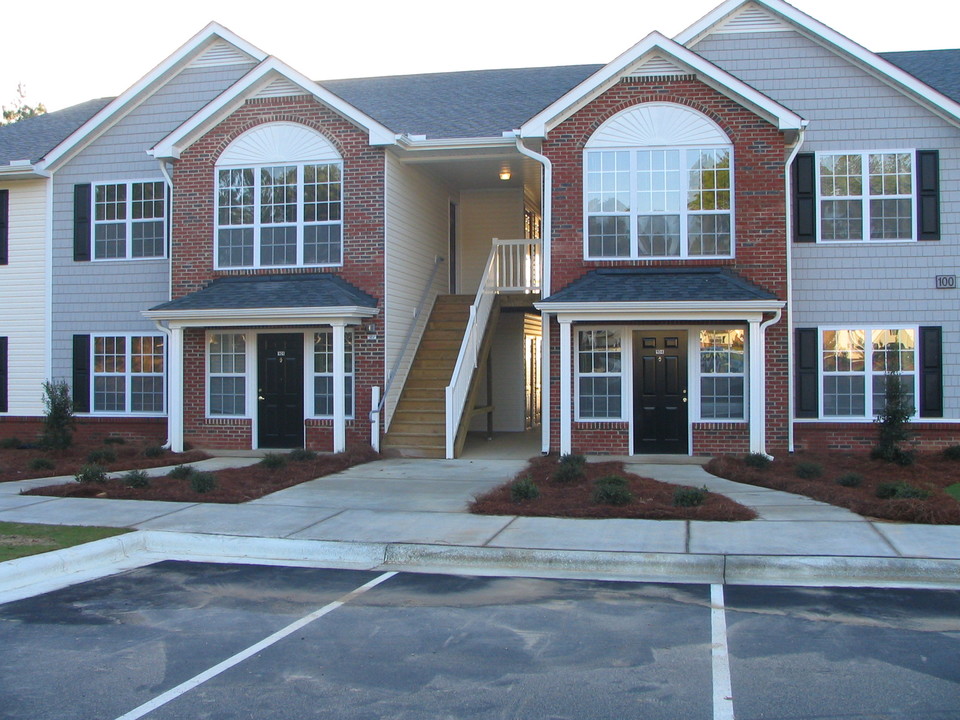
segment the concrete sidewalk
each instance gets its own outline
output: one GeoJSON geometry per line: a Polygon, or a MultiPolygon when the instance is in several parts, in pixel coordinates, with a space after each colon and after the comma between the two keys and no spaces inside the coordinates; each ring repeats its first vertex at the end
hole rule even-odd
{"type": "MultiPolygon", "coordinates": [[[[49,479],[0,484],[0,521],[128,527],[142,530],[143,548],[163,556],[189,559],[399,568],[404,569],[598,577],[728,583],[921,585],[960,586],[960,527],[899,524],[867,520],[849,511],[788,493],[735,483],[708,475],[699,464],[665,464],[662,459],[623,458],[631,472],[671,483],[706,487],[756,510],[760,518],[747,522],[596,520],[469,515],[465,508],[472,497],[509,479],[526,464],[523,460],[481,459],[455,460],[390,459],[362,465],[239,505],[20,496],[20,489],[50,483],[49,479]]],[[[215,458],[199,464],[206,469],[251,464],[258,458],[215,458]]],[[[140,542],[126,535],[126,546],[140,542]]]]}

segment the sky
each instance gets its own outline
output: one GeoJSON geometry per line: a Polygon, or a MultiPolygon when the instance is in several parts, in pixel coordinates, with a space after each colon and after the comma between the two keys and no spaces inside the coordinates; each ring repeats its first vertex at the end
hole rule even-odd
{"type": "MultiPolygon", "coordinates": [[[[460,2],[445,0],[335,2],[291,0],[276,5],[262,0],[168,0],[160,4],[143,4],[122,0],[101,0],[94,4],[60,0],[23,0],[5,3],[0,68],[0,105],[12,106],[19,83],[25,85],[27,105],[43,104],[52,111],[90,99],[121,94],[213,19],[249,42],[315,80],[451,71],[608,62],[655,29],[671,38],[717,6],[721,0],[606,0],[594,3],[563,3],[579,9],[578,13],[562,12],[558,0],[460,2]]],[[[871,50],[882,51],[960,48],[960,6],[952,0],[793,0],[796,7],[871,50]]]]}

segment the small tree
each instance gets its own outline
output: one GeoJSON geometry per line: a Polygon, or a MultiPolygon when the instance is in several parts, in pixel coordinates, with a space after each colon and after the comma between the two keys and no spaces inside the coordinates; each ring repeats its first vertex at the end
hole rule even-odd
{"type": "Polygon", "coordinates": [[[900,374],[896,371],[888,371],[885,376],[884,406],[875,421],[878,425],[878,436],[877,443],[871,453],[871,457],[903,465],[910,465],[913,460],[913,452],[903,447],[913,436],[908,424],[914,410],[913,406],[904,388],[900,374]]]}
{"type": "Polygon", "coordinates": [[[43,435],[41,441],[45,447],[53,449],[64,449],[72,445],[72,431],[75,424],[69,385],[62,381],[47,381],[43,382],[45,414],[43,435]]]}
{"type": "Polygon", "coordinates": [[[46,113],[46,109],[43,103],[39,103],[35,106],[25,104],[26,96],[26,90],[21,82],[17,87],[17,97],[11,107],[2,106],[2,121],[0,125],[11,124],[23,120],[38,116],[46,113]]]}

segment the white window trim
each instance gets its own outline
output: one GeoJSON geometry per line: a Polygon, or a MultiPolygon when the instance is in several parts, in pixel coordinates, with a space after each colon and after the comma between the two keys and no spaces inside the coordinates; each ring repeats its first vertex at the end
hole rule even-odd
{"type": "Polygon", "coordinates": [[[918,241],[918,223],[917,148],[903,149],[880,149],[854,150],[848,149],[815,151],[816,227],[816,243],[824,245],[849,245],[910,243],[918,241]],[[870,224],[869,203],[871,197],[869,193],[869,164],[868,157],[872,154],[909,154],[911,158],[911,237],[892,239],[869,239],[870,224]],[[862,159],[862,181],[863,193],[861,197],[862,211],[862,239],[837,240],[823,239],[822,234],[823,215],[822,210],[822,199],[854,199],[856,196],[821,196],[821,187],[820,164],[822,156],[859,155],[862,159]]]}
{"type": "Polygon", "coordinates": [[[215,165],[214,170],[213,208],[214,218],[213,257],[215,270],[281,269],[304,267],[342,267],[344,260],[344,234],[343,230],[345,209],[344,186],[344,169],[342,160],[309,161],[232,164],[215,165]],[[292,223],[278,223],[277,226],[288,225],[296,226],[297,240],[297,260],[295,264],[285,265],[260,265],[261,233],[263,225],[260,220],[261,196],[260,190],[261,186],[260,169],[268,167],[297,167],[297,188],[296,221],[292,223]],[[336,165],[340,170],[340,220],[312,222],[308,225],[336,225],[340,227],[340,261],[336,263],[304,264],[304,221],[303,217],[304,187],[304,167],[309,165],[336,165]],[[253,223],[238,225],[221,225],[219,215],[219,172],[227,170],[243,170],[248,169],[253,171],[253,223]],[[220,253],[220,229],[253,229],[253,265],[221,265],[219,261],[220,253]]]}
{"type": "Polygon", "coordinates": [[[912,330],[914,334],[914,369],[912,373],[914,377],[913,392],[915,407],[909,421],[919,421],[919,394],[920,368],[919,364],[920,342],[919,325],[896,322],[881,324],[867,324],[851,323],[821,326],[817,327],[818,379],[818,393],[819,417],[806,419],[811,422],[855,422],[874,423],[878,411],[873,406],[872,378],[883,373],[873,373],[872,368],[872,332],[878,330],[912,330]],[[863,330],[865,334],[864,373],[846,373],[850,375],[860,375],[864,376],[865,414],[848,416],[840,415],[826,415],[824,409],[823,333],[827,331],[863,330]]]}
{"type": "MultiPolygon", "coordinates": [[[[310,407],[309,419],[334,420],[335,414],[317,414],[316,409],[316,397],[314,381],[316,377],[322,377],[333,376],[333,373],[318,373],[314,371],[315,364],[314,351],[314,335],[321,333],[328,333],[332,335],[334,331],[332,326],[323,326],[305,332],[305,356],[310,361],[304,363],[306,372],[305,385],[305,394],[309,394],[309,402],[305,402],[305,407],[310,407]]],[[[343,376],[353,378],[353,401],[351,407],[346,409],[344,416],[346,420],[355,420],[355,410],[357,402],[356,373],[356,341],[357,335],[351,327],[346,327],[345,332],[345,343],[347,336],[353,336],[353,350],[351,366],[354,369],[350,372],[345,372],[343,376]]]]}
{"type": "Polygon", "coordinates": [[[632,358],[632,350],[631,343],[632,333],[630,328],[626,326],[600,325],[574,325],[571,330],[572,339],[573,369],[574,422],[593,423],[616,423],[632,421],[632,390],[628,385],[632,386],[632,372],[626,372],[628,360],[632,358]],[[620,373],[587,374],[586,377],[621,377],[621,415],[617,417],[610,417],[598,418],[581,416],[579,382],[581,375],[579,368],[579,338],[580,332],[601,331],[615,332],[619,334],[621,346],[620,350],[621,358],[620,373]]]}
{"type": "Polygon", "coordinates": [[[749,422],[750,408],[750,344],[752,339],[749,327],[732,323],[727,325],[694,326],[688,327],[688,395],[691,404],[690,411],[691,423],[716,423],[743,424],[749,422]],[[705,374],[701,372],[699,334],[703,331],[721,331],[730,329],[743,329],[745,333],[744,348],[744,413],[742,418],[708,418],[702,416],[701,378],[706,377],[734,377],[734,375],[721,375],[705,374]]]}
{"type": "Polygon", "coordinates": [[[169,387],[168,376],[168,337],[162,334],[136,332],[126,333],[102,333],[90,333],[90,368],[89,403],[90,411],[84,415],[103,417],[166,417],[169,405],[168,398],[169,387]],[[134,373],[132,369],[132,340],[132,338],[160,338],[163,342],[163,363],[164,371],[160,373],[134,373]],[[132,411],[132,377],[163,377],[163,411],[132,411]],[[125,377],[125,411],[103,411],[95,410],[95,378],[99,377],[125,377]],[[96,342],[97,338],[125,338],[125,373],[96,373],[96,342]]]}
{"type": "MultiPolygon", "coordinates": [[[[582,226],[583,248],[583,260],[589,262],[664,260],[681,262],[695,260],[730,259],[736,258],[736,186],[735,179],[736,165],[735,148],[732,143],[722,144],[706,144],[693,145],[600,147],[584,149],[582,156],[583,219],[582,226]],[[676,150],[682,152],[689,150],[725,150],[730,151],[730,233],[731,250],[729,255],[690,255],[688,238],[685,219],[692,211],[680,211],[681,223],[680,254],[663,256],[647,255],[640,255],[637,225],[637,174],[635,158],[638,151],[676,150]],[[630,256],[593,256],[589,254],[589,219],[596,215],[611,215],[603,212],[591,213],[587,210],[588,198],[588,157],[591,153],[614,152],[627,151],[630,155],[630,188],[631,210],[627,213],[617,213],[617,215],[629,217],[630,241],[630,256]]],[[[685,174],[681,162],[681,175],[685,174]]],[[[718,215],[726,213],[711,212],[718,215]]]]}
{"type": "MultiPolygon", "coordinates": [[[[90,195],[90,258],[92,262],[116,262],[165,260],[168,254],[169,212],[168,195],[170,191],[165,181],[161,178],[146,178],[140,179],[92,182],[90,195]],[[163,224],[164,234],[162,246],[163,254],[138,257],[132,255],[133,239],[133,219],[132,214],[133,199],[132,186],[136,184],[154,184],[159,182],[163,187],[163,217],[159,219],[163,224]],[[125,229],[125,253],[124,257],[108,258],[97,258],[96,253],[96,226],[106,224],[114,224],[119,221],[96,221],[96,193],[97,187],[125,185],[127,189],[125,229]]],[[[159,220],[155,218],[148,221],[153,222],[159,220]]]]}
{"type": "Polygon", "coordinates": [[[204,384],[205,418],[209,420],[232,419],[250,419],[254,416],[251,408],[255,407],[254,381],[255,375],[250,370],[256,360],[257,334],[248,330],[224,328],[217,330],[208,330],[205,334],[204,361],[204,384]],[[214,335],[245,335],[245,350],[244,355],[245,369],[244,373],[217,373],[217,377],[244,377],[245,381],[244,392],[245,414],[212,414],[210,407],[211,374],[210,367],[210,350],[211,340],[214,335]]]}

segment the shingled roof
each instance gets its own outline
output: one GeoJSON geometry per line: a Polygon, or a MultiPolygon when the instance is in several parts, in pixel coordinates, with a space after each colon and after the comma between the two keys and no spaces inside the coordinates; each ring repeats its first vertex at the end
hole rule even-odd
{"type": "Polygon", "coordinates": [[[880,53],[881,57],[897,66],[938,91],[960,103],[960,49],[945,49],[941,50],[913,51],[880,53]]]}
{"type": "Polygon", "coordinates": [[[27,160],[33,163],[39,161],[50,151],[109,103],[114,98],[100,98],[21,121],[0,128],[0,167],[15,161],[27,160]]]}

